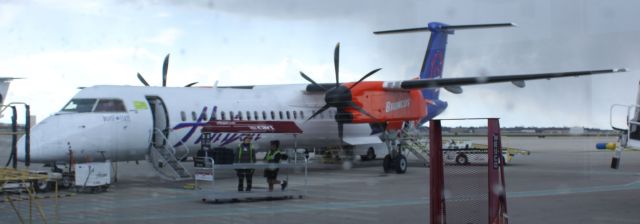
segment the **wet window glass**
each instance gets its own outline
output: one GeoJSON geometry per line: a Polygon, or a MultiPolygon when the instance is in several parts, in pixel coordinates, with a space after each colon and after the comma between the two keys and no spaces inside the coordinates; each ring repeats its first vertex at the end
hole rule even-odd
{"type": "Polygon", "coordinates": [[[95,112],[126,112],[126,109],[122,100],[116,99],[100,99],[94,111],[95,112]]]}
{"type": "Polygon", "coordinates": [[[80,113],[91,112],[93,108],[96,103],[97,99],[72,99],[62,110],[62,112],[76,112],[80,113]]]}

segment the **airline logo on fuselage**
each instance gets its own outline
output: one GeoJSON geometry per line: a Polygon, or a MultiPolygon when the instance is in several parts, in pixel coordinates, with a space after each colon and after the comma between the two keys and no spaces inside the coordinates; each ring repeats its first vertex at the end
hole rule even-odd
{"type": "Polygon", "coordinates": [[[410,99],[406,99],[404,100],[393,102],[387,101],[386,104],[385,108],[385,112],[390,112],[401,109],[406,108],[410,106],[410,99]]]}
{"type": "MultiPolygon", "coordinates": [[[[207,109],[209,109],[205,106],[200,114],[199,118],[194,122],[186,122],[180,123],[173,127],[172,130],[188,129],[187,133],[173,146],[178,147],[190,141],[194,134],[198,136],[195,140],[193,144],[200,144],[202,140],[202,133],[198,133],[202,127],[206,126],[208,121],[206,119],[207,109]]],[[[239,133],[214,133],[211,139],[211,143],[216,144],[223,146],[227,145],[236,141],[240,141],[246,136],[252,137],[252,140],[255,141],[261,139],[261,134],[239,133]]],[[[214,114],[216,110],[217,112],[217,107],[215,105],[213,108],[214,114]]]]}

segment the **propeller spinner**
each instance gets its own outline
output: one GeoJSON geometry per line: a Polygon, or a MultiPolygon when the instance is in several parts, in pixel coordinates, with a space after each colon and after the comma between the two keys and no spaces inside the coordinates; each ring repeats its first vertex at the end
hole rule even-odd
{"type": "Polygon", "coordinates": [[[352,114],[348,113],[346,110],[350,108],[354,108],[363,114],[372,118],[377,119],[367,112],[352,100],[352,94],[351,90],[360,83],[367,78],[380,70],[382,68],[375,69],[368,73],[350,87],[348,88],[345,86],[340,84],[339,79],[339,57],[340,43],[338,43],[335,48],[334,53],[334,64],[336,79],[336,84],[333,88],[328,89],[318,84],[304,73],[301,71],[300,73],[303,78],[319,88],[325,90],[325,105],[306,120],[308,121],[331,107],[337,108],[337,112],[335,116],[335,119],[338,124],[338,132],[341,142],[343,138],[343,124],[352,121],[352,114]]]}

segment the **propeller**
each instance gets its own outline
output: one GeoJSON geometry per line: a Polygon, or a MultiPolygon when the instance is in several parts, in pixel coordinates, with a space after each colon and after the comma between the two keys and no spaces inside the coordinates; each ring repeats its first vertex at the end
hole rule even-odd
{"type": "Polygon", "coordinates": [[[352,95],[351,90],[360,83],[367,78],[380,70],[382,68],[375,69],[368,73],[350,87],[348,89],[345,85],[340,85],[339,76],[339,59],[340,43],[337,43],[334,52],[334,64],[336,85],[332,88],[328,89],[320,85],[300,70],[300,74],[304,79],[308,81],[313,85],[321,89],[325,90],[325,105],[308,118],[307,121],[312,119],[323,112],[332,107],[336,108],[337,112],[335,116],[335,119],[338,124],[338,131],[339,137],[342,143],[343,137],[344,123],[350,123],[353,119],[352,115],[346,111],[349,108],[353,108],[357,110],[361,113],[376,120],[378,120],[354,102],[352,100],[352,95]]]}
{"type": "Polygon", "coordinates": [[[162,87],[166,87],[167,76],[168,66],[168,62],[170,55],[171,54],[167,54],[165,58],[163,63],[162,80],[162,87]]]}
{"type": "MultiPolygon", "coordinates": [[[[163,64],[162,77],[162,87],[166,87],[167,81],[167,77],[169,62],[170,54],[167,54],[165,57],[163,64]]],[[[137,77],[141,83],[145,86],[150,86],[149,84],[140,73],[137,73],[137,77]]],[[[187,87],[191,87],[199,82],[193,82],[186,85],[184,86],[187,87]]]]}

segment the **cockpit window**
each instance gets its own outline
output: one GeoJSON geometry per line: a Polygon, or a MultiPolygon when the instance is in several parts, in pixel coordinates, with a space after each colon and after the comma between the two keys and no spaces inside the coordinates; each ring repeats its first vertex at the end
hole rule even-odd
{"type": "Polygon", "coordinates": [[[62,112],[76,112],[80,113],[91,112],[97,100],[98,99],[72,99],[62,110],[62,112]]]}
{"type": "Polygon", "coordinates": [[[126,112],[126,110],[124,104],[121,100],[115,99],[100,99],[94,111],[95,112],[126,112]]]}

